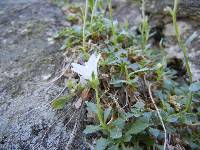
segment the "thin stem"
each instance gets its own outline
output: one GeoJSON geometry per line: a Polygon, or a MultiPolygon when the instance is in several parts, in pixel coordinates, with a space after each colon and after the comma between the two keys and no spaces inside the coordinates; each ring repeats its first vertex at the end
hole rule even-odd
{"type": "Polygon", "coordinates": [[[98,0],[95,0],[95,2],[94,6],[92,10],[91,19],[91,24],[93,22],[93,18],[96,11],[96,7],[98,2],[98,0]]]}
{"type": "Polygon", "coordinates": [[[186,68],[189,76],[189,80],[191,84],[193,80],[192,79],[192,75],[191,70],[189,65],[189,61],[186,48],[185,44],[183,43],[181,39],[180,34],[179,28],[177,24],[177,19],[176,15],[178,4],[178,0],[175,0],[174,8],[174,12],[172,18],[173,16],[173,22],[176,34],[176,37],[179,45],[183,52],[186,63],[186,68]]]}
{"type": "MultiPolygon", "coordinates": [[[[179,0],[175,0],[173,11],[171,13],[173,21],[174,29],[175,27],[176,36],[179,46],[182,50],[184,55],[184,57],[186,64],[186,69],[189,77],[189,81],[191,85],[193,81],[193,80],[191,71],[189,63],[189,59],[187,54],[187,50],[185,45],[181,39],[180,34],[179,28],[177,24],[177,15],[176,17],[177,11],[179,0]]],[[[189,99],[187,104],[186,107],[185,111],[189,111],[192,101],[192,92],[189,92],[189,99]]]]}
{"type": "Polygon", "coordinates": [[[154,100],[152,95],[151,88],[152,84],[148,84],[145,78],[145,82],[148,87],[148,91],[150,96],[150,98],[156,110],[161,123],[164,131],[164,145],[163,149],[166,150],[167,140],[167,133],[166,128],[163,121],[162,117],[158,108],[154,100]]]}
{"type": "Polygon", "coordinates": [[[82,34],[83,38],[83,42],[82,40],[83,44],[82,46],[84,55],[86,54],[86,37],[85,32],[86,24],[88,9],[88,0],[86,0],[85,11],[85,13],[83,19],[83,34],[82,32],[83,36],[82,34]]]}
{"type": "Polygon", "coordinates": [[[145,17],[145,0],[142,0],[142,9],[141,7],[142,11],[142,22],[140,27],[141,37],[142,38],[141,41],[142,50],[145,50],[149,37],[149,28],[148,19],[146,15],[145,17]]]}
{"type": "Polygon", "coordinates": [[[107,127],[104,121],[103,115],[103,111],[101,107],[99,95],[98,87],[95,87],[96,100],[97,106],[97,110],[98,108],[97,113],[98,119],[101,125],[104,129],[107,129],[107,127]]]}
{"type": "Polygon", "coordinates": [[[127,81],[130,80],[128,70],[126,63],[124,67],[125,75],[127,81]]]}
{"type": "Polygon", "coordinates": [[[113,17],[112,3],[112,0],[108,0],[109,13],[111,22],[112,24],[112,32],[114,39],[113,43],[114,41],[114,45],[117,45],[116,30],[115,29],[113,17]]]}
{"type": "Polygon", "coordinates": [[[145,0],[142,0],[142,18],[145,18],[145,0]]]}

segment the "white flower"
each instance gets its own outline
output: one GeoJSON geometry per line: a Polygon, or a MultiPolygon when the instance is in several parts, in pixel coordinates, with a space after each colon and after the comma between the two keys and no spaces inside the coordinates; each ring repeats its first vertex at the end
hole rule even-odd
{"type": "Polygon", "coordinates": [[[96,58],[95,54],[92,54],[89,59],[88,62],[85,62],[85,65],[82,65],[75,63],[70,64],[72,65],[72,70],[80,75],[81,75],[81,80],[83,79],[88,80],[92,80],[92,74],[93,72],[96,78],[97,76],[97,65],[101,55],[99,54],[96,58]]]}

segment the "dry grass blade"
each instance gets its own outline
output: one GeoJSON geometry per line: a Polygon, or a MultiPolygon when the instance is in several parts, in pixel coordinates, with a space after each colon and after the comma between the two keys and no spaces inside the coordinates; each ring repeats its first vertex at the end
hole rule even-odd
{"type": "MultiPolygon", "coordinates": [[[[75,119],[75,123],[72,131],[70,135],[69,139],[65,148],[66,150],[70,150],[73,142],[76,136],[78,129],[79,131],[80,125],[81,116],[83,112],[83,107],[81,107],[79,111],[75,111],[75,113],[78,113],[75,119]]],[[[72,115],[71,120],[73,117],[72,115]]],[[[68,123],[65,125],[66,126],[68,123]]]]}
{"type": "Polygon", "coordinates": [[[162,149],[166,150],[167,140],[167,133],[166,128],[164,124],[163,119],[158,108],[152,95],[152,91],[151,90],[152,85],[153,84],[149,83],[148,82],[144,76],[144,79],[145,83],[148,88],[149,95],[152,102],[156,110],[161,123],[164,131],[164,148],[162,149]]]}

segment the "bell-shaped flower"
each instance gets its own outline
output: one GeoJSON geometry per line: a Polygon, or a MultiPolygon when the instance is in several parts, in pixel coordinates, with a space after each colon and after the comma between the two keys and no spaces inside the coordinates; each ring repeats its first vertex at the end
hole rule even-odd
{"type": "Polygon", "coordinates": [[[81,81],[82,79],[86,80],[90,80],[91,82],[92,78],[92,74],[96,75],[95,76],[96,79],[97,77],[97,72],[98,62],[101,56],[100,53],[97,57],[95,54],[92,54],[89,59],[88,62],[85,62],[85,65],[82,65],[75,63],[70,64],[72,65],[72,71],[73,71],[77,73],[81,76],[81,81]]]}

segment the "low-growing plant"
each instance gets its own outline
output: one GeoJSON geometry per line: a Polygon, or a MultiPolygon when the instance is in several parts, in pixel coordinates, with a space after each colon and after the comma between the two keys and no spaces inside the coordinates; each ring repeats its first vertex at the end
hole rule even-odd
{"type": "MultiPolygon", "coordinates": [[[[88,113],[96,114],[92,119],[83,132],[96,142],[95,149],[100,150],[108,149],[111,150],[122,150],[133,149],[137,150],[144,149],[166,149],[180,147],[184,147],[187,149],[196,149],[200,146],[199,139],[200,135],[199,130],[199,118],[200,112],[198,100],[200,96],[200,84],[196,82],[189,85],[185,80],[177,80],[177,71],[169,67],[167,63],[162,41],[158,51],[148,46],[150,26],[144,14],[144,7],[143,10],[143,19],[140,28],[141,35],[139,37],[126,26],[126,30],[118,25],[114,26],[112,11],[112,3],[108,0],[109,12],[109,17],[100,11],[104,8],[100,1],[94,0],[85,5],[90,8],[86,16],[90,16],[90,19],[83,19],[83,26],[78,25],[65,29],[60,32],[59,36],[66,38],[68,44],[63,48],[75,48],[78,46],[87,48],[87,53],[91,55],[87,61],[79,57],[82,64],[72,63],[72,71],[78,74],[80,78],[76,83],[69,81],[68,85],[69,91],[68,96],[60,97],[51,102],[54,109],[62,109],[70,99],[81,99],[80,105],[85,102],[88,113]],[[188,93],[192,93],[192,100],[188,100],[188,93]],[[190,106],[190,112],[184,110],[190,106]]],[[[174,26],[177,28],[175,17],[176,12],[174,8],[173,14],[174,26]]],[[[181,42],[179,32],[177,32],[178,42],[181,42]]],[[[84,55],[85,51],[80,51],[81,55],[84,55]]],[[[81,108],[75,105],[76,109],[81,108]]],[[[179,43],[182,48],[183,45],[179,43]]],[[[177,7],[175,2],[175,8],[177,7]]]]}
{"type": "MultiPolygon", "coordinates": [[[[179,0],[175,0],[174,5],[173,11],[171,8],[168,8],[169,11],[172,17],[174,27],[176,35],[177,40],[180,47],[181,48],[184,55],[185,63],[186,63],[186,67],[189,78],[189,81],[191,85],[193,81],[192,76],[192,75],[189,63],[189,59],[187,53],[187,49],[183,41],[182,41],[178,25],[177,24],[177,18],[176,20],[177,16],[176,18],[177,11],[179,0]]],[[[186,111],[189,111],[191,106],[192,100],[192,92],[189,92],[189,96],[188,103],[186,107],[186,111]]]]}

